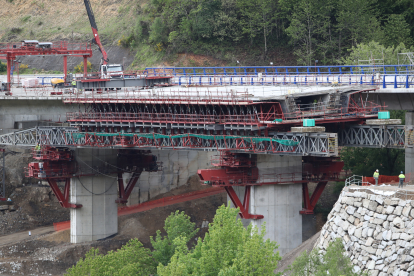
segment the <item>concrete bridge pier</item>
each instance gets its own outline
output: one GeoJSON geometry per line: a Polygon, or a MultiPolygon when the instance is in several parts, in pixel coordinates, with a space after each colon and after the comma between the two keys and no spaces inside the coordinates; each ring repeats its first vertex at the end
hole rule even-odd
{"type": "Polygon", "coordinates": [[[414,138],[414,111],[407,111],[405,117],[405,121],[406,131],[405,133],[406,137],[405,158],[405,173],[406,175],[410,173],[412,174],[412,177],[414,177],[414,150],[413,143],[406,140],[413,140],[414,138]]]}
{"type": "MultiPolygon", "coordinates": [[[[251,187],[249,213],[254,214],[263,215],[264,219],[252,220],[247,220],[243,219],[243,223],[246,227],[250,222],[261,230],[262,225],[266,222],[266,232],[265,239],[269,239],[276,242],[279,246],[278,250],[282,256],[299,246],[302,242],[302,215],[299,213],[302,208],[302,184],[285,184],[254,186],[251,187]]],[[[270,182],[275,181],[274,175],[279,174],[284,178],[290,178],[294,181],[302,181],[302,156],[284,156],[259,154],[257,157],[257,166],[259,170],[259,180],[266,182],[270,182]]],[[[233,187],[240,199],[244,199],[244,187],[233,187]]]]}
{"type": "Polygon", "coordinates": [[[78,243],[97,240],[105,238],[118,233],[118,220],[116,198],[117,200],[117,174],[111,174],[111,170],[115,170],[115,167],[111,166],[116,164],[117,151],[106,149],[75,149],[75,156],[79,167],[86,172],[92,172],[96,175],[88,176],[75,177],[71,179],[70,202],[83,205],[80,209],[70,209],[71,233],[71,243],[78,243]]]}

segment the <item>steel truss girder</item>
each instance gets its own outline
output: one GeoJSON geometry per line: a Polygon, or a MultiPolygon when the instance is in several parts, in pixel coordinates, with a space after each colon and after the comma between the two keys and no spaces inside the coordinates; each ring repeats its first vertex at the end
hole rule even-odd
{"type": "Polygon", "coordinates": [[[398,148],[402,149],[408,144],[406,141],[406,126],[402,125],[354,125],[341,130],[338,137],[340,147],[341,146],[365,147],[376,148],[398,148]]]}
{"type": "Polygon", "coordinates": [[[36,144],[47,145],[54,146],[52,147],[68,146],[68,142],[66,139],[68,133],[77,132],[77,128],[71,127],[37,127],[29,129],[2,135],[0,135],[0,144],[5,145],[35,146],[36,144]]]}
{"type": "Polygon", "coordinates": [[[37,127],[30,129],[16,132],[8,134],[0,135],[0,145],[9,145],[34,146],[38,143],[55,147],[98,147],[121,148],[158,149],[188,150],[217,151],[225,150],[235,152],[306,156],[314,156],[329,157],[338,155],[338,147],[337,134],[333,133],[302,133],[280,132],[272,132],[269,136],[275,139],[284,139],[298,142],[297,146],[290,146],[275,142],[265,141],[257,142],[250,139],[242,139],[237,136],[225,136],[225,139],[220,140],[216,139],[203,139],[191,136],[178,138],[167,138],[151,139],[134,135],[130,137],[125,137],[120,135],[114,136],[99,136],[95,134],[81,133],[85,136],[76,139],[73,134],[78,132],[77,128],[69,127],[37,127]]]}

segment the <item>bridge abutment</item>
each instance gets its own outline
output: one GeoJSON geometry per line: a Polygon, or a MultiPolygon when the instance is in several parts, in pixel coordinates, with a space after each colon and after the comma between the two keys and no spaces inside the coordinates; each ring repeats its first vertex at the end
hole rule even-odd
{"type": "Polygon", "coordinates": [[[96,173],[96,175],[75,177],[71,179],[70,201],[78,204],[82,204],[82,208],[76,209],[71,209],[70,213],[71,229],[71,243],[78,243],[97,240],[105,238],[118,233],[118,219],[116,199],[117,199],[117,181],[116,174],[109,175],[111,168],[104,163],[107,162],[110,164],[116,164],[116,150],[92,149],[75,149],[76,158],[80,166],[88,168],[96,173]],[[107,167],[108,169],[103,172],[102,167],[107,167]]]}

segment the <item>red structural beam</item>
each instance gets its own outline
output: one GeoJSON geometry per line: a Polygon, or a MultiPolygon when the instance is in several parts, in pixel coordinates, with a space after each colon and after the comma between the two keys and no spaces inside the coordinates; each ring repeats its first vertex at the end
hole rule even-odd
{"type": "Polygon", "coordinates": [[[262,219],[265,217],[262,215],[258,215],[250,214],[249,211],[249,204],[250,198],[251,186],[245,186],[245,190],[243,202],[242,204],[232,186],[226,186],[225,189],[232,202],[234,206],[239,208],[240,212],[239,213],[240,217],[244,219],[262,219]]]}
{"type": "Polygon", "coordinates": [[[69,203],[69,199],[70,195],[69,196],[70,182],[70,178],[65,178],[65,183],[64,192],[62,193],[59,188],[55,179],[51,178],[47,178],[47,180],[49,184],[57,198],[61,206],[65,208],[80,208],[83,206],[80,204],[75,204],[69,203]]]}
{"type": "Polygon", "coordinates": [[[87,58],[92,57],[92,51],[91,44],[87,43],[70,43],[63,41],[59,42],[53,42],[51,45],[43,47],[38,44],[34,43],[28,44],[23,42],[15,43],[0,43],[0,59],[7,59],[7,82],[10,86],[11,78],[11,70],[12,62],[19,56],[64,56],[64,68],[65,78],[66,80],[67,66],[67,56],[75,56],[84,58],[84,72],[86,78],[87,70],[86,72],[87,64],[87,58]]]}
{"type": "Polygon", "coordinates": [[[139,169],[140,170],[135,171],[131,177],[126,187],[124,187],[122,173],[118,173],[118,187],[119,197],[116,201],[116,203],[126,203],[129,197],[139,178],[143,170],[139,169]]]}
{"type": "MultiPolygon", "coordinates": [[[[179,195],[171,196],[138,204],[125,207],[118,207],[118,216],[122,216],[141,212],[150,210],[155,208],[168,206],[180,203],[198,199],[215,195],[225,192],[224,188],[210,188],[197,191],[191,192],[179,195]]],[[[70,228],[70,221],[66,221],[62,222],[54,223],[55,231],[65,230],[70,228]]]]}

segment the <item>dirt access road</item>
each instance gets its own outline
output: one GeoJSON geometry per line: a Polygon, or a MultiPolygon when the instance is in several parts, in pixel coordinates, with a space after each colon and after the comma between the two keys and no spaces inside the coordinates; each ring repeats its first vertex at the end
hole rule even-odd
{"type": "Polygon", "coordinates": [[[15,233],[3,236],[0,237],[0,247],[20,242],[26,240],[33,239],[40,235],[46,234],[54,232],[54,227],[52,226],[47,226],[45,227],[41,227],[31,230],[30,229],[31,235],[30,237],[29,235],[29,231],[25,231],[15,233]]]}

